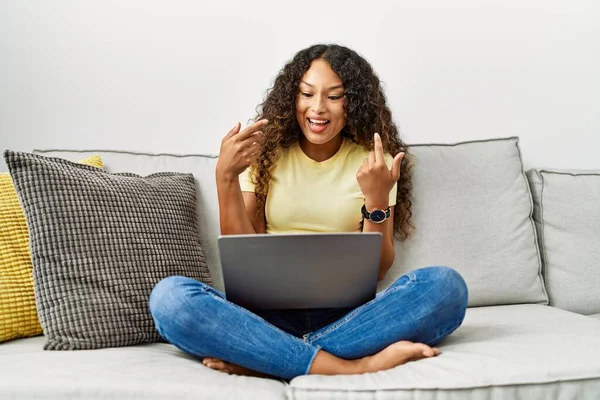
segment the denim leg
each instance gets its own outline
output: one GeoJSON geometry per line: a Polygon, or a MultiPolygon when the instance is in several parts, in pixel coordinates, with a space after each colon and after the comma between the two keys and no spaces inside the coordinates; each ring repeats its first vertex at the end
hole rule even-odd
{"type": "Polygon", "coordinates": [[[307,342],[320,347],[328,352],[345,359],[355,359],[376,353],[393,343],[402,340],[406,340],[434,345],[438,343],[461,325],[466,311],[468,295],[467,286],[459,273],[449,267],[429,267],[412,271],[402,276],[390,287],[377,295],[375,299],[357,308],[336,322],[305,336],[307,342]]]}
{"type": "Polygon", "coordinates": [[[283,331],[242,307],[227,301],[222,293],[199,281],[184,277],[173,276],[164,279],[157,284],[151,293],[149,305],[156,327],[161,336],[184,352],[200,357],[214,357],[264,373],[288,379],[307,373],[318,350],[317,346],[305,342],[283,331]]]}

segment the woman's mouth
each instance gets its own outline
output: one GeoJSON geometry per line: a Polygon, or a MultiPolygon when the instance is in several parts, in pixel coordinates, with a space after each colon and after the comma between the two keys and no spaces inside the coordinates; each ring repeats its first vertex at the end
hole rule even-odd
{"type": "Polygon", "coordinates": [[[309,124],[310,129],[315,133],[320,133],[324,131],[330,122],[329,120],[317,119],[307,118],[307,120],[309,124]]]}

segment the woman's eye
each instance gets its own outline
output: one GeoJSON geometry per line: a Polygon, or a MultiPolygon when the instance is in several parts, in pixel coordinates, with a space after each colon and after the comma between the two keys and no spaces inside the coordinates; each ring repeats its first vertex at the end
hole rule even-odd
{"type": "Polygon", "coordinates": [[[304,97],[308,97],[306,98],[311,97],[312,97],[312,94],[303,92],[300,94],[304,97]]]}
{"type": "Polygon", "coordinates": [[[332,100],[338,100],[342,98],[344,96],[329,96],[329,99],[332,100]]]}

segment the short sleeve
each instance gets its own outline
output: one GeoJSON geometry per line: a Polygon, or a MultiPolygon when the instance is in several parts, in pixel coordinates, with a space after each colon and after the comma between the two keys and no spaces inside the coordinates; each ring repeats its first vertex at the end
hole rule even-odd
{"type": "MultiPolygon", "coordinates": [[[[390,192],[389,197],[389,207],[394,206],[396,205],[397,193],[397,182],[396,182],[390,192]]],[[[391,169],[393,161],[393,158],[391,154],[387,153],[385,155],[385,161],[388,168],[389,169],[391,169]]]]}
{"type": "Polygon", "coordinates": [[[249,167],[239,175],[239,181],[242,193],[243,192],[255,192],[255,186],[253,182],[252,181],[250,171],[251,167],[249,167]]]}

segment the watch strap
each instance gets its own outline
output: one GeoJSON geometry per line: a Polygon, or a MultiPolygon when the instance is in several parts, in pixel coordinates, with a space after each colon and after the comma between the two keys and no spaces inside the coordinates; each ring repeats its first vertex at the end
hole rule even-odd
{"type": "Polygon", "coordinates": [[[391,209],[390,205],[385,211],[381,210],[376,210],[370,211],[372,212],[367,211],[366,206],[364,203],[361,209],[361,212],[364,218],[372,221],[371,214],[372,214],[376,211],[380,211],[385,213],[385,217],[383,220],[379,221],[373,221],[374,222],[380,223],[390,218],[391,214],[391,209]]]}

